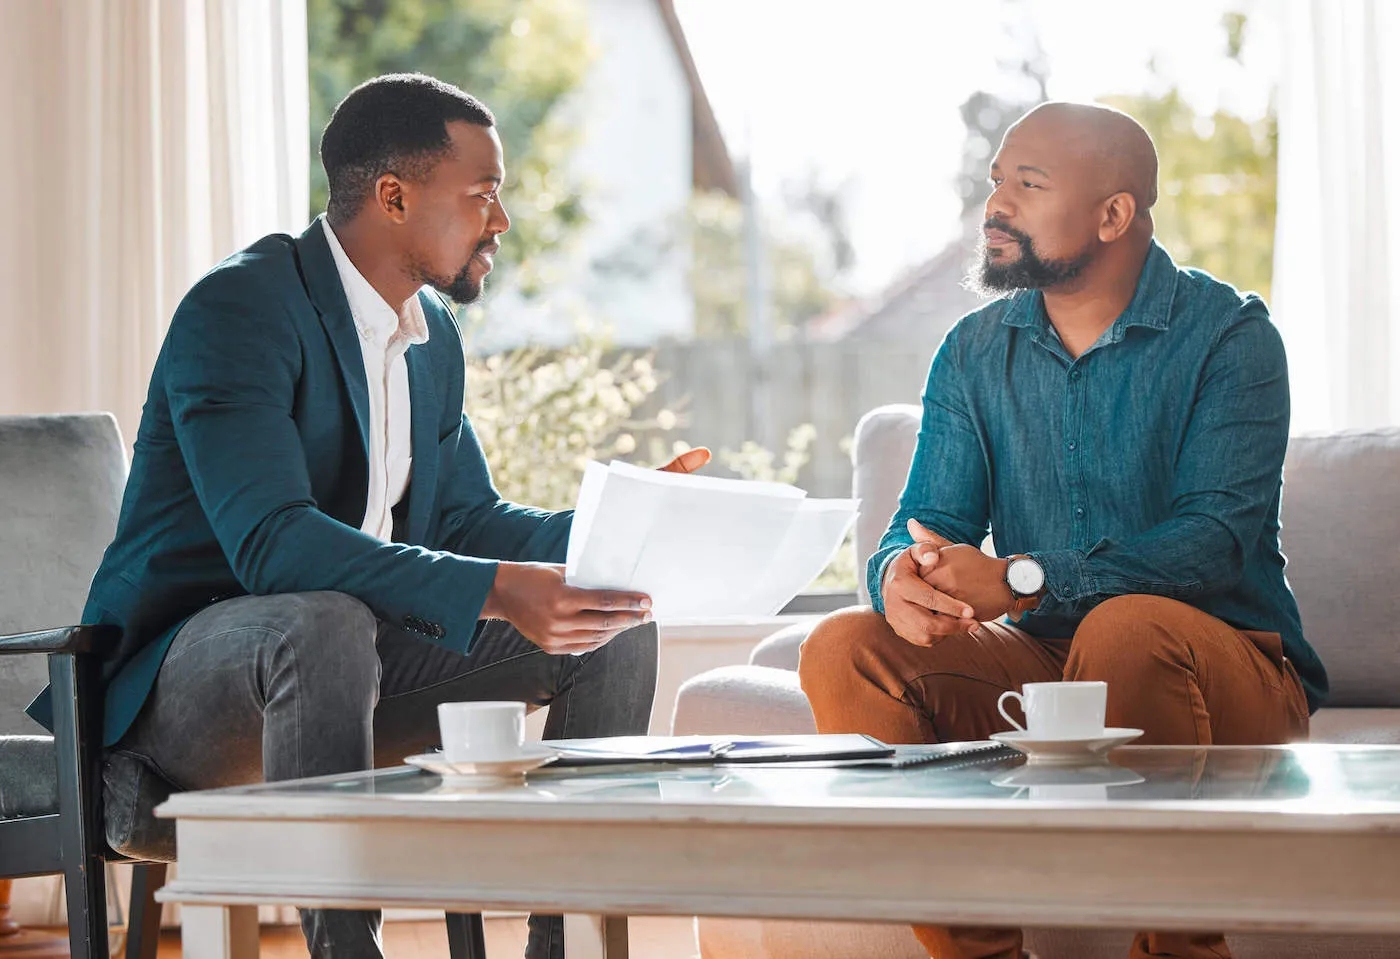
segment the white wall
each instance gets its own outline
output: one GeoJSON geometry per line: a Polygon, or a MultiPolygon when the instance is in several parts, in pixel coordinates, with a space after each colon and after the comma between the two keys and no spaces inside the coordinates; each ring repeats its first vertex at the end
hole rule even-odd
{"type": "Polygon", "coordinates": [[[690,91],[685,73],[654,0],[588,0],[589,26],[597,54],[584,85],[570,106],[583,134],[574,158],[574,170],[585,181],[590,224],[560,268],[543,302],[526,303],[506,290],[491,292],[485,301],[486,328],[474,338],[474,348],[488,350],[526,343],[560,343],[572,337],[576,317],[582,315],[608,324],[618,345],[646,345],[665,335],[687,338],[693,329],[694,311],[688,276],[688,254],[682,244],[665,249],[659,241],[664,235],[679,240],[676,230],[692,190],[692,124],[690,91]]]}

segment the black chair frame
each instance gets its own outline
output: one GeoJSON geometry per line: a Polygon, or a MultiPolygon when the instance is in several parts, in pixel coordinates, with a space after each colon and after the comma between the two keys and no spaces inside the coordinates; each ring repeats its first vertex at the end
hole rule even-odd
{"type": "MultiPolygon", "coordinates": [[[[101,696],[96,652],[117,642],[119,631],[111,626],[78,626],[0,637],[0,655],[46,655],[51,686],[59,807],[56,813],[0,821],[0,880],[57,874],[64,875],[71,959],[109,959],[105,862],[133,862],[130,912],[125,959],[156,959],[162,908],[153,896],[166,880],[167,863],[131,860],[112,851],[106,844],[102,810],[101,696]]],[[[447,929],[452,959],[486,959],[483,924],[480,914],[448,914],[447,929]]]]}

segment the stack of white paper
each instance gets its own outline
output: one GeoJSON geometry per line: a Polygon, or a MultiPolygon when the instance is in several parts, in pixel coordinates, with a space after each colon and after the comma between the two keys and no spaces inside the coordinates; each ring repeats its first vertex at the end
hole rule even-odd
{"type": "Polygon", "coordinates": [[[808,499],[804,491],[785,484],[753,482],[647,470],[617,462],[605,466],[595,462],[586,466],[567,552],[566,580],[573,586],[641,591],[652,597],[654,617],[660,622],[739,620],[772,616],[816,577],[832,559],[855,517],[857,501],[808,499]]]}

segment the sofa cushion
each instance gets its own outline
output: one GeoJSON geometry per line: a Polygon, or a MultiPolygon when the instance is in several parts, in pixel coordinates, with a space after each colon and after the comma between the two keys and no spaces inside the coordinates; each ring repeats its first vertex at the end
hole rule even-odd
{"type": "Polygon", "coordinates": [[[1282,505],[1282,546],[1288,561],[1286,573],[1300,605],[1305,635],[1327,667],[1331,687],[1327,705],[1363,707],[1400,706],[1400,592],[1393,587],[1400,530],[1400,429],[1292,437],[1288,449],[1282,505]]]}
{"type": "Polygon", "coordinates": [[[53,738],[45,736],[0,736],[0,820],[50,814],[58,812],[58,789],[53,738]]]}
{"type": "Polygon", "coordinates": [[[755,735],[774,735],[816,733],[815,721],[809,704],[800,687],[797,673],[791,670],[745,665],[716,668],[693,678],[683,684],[678,692],[672,720],[672,734],[677,735],[715,735],[739,733],[755,735]]]}
{"type": "MultiPolygon", "coordinates": [[[[110,414],[0,417],[0,635],[77,624],[86,594],[104,549],[113,537],[126,474],[125,450],[115,421],[110,414]]],[[[0,734],[37,734],[43,731],[22,710],[47,682],[45,656],[0,656],[0,734]]]]}
{"type": "Polygon", "coordinates": [[[1380,708],[1335,708],[1325,707],[1312,716],[1310,726],[1310,741],[1320,743],[1363,744],[1400,744],[1400,709],[1380,708]]]}

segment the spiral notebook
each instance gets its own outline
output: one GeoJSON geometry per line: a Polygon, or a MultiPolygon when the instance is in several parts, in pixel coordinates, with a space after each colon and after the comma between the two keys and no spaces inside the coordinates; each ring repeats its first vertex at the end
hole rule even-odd
{"type": "Polygon", "coordinates": [[[825,760],[816,762],[790,762],[783,765],[804,767],[898,769],[935,765],[945,768],[957,768],[999,762],[1018,758],[1022,755],[1011,747],[990,740],[912,745],[891,746],[892,752],[889,756],[825,760]]]}
{"type": "Polygon", "coordinates": [[[627,764],[753,764],[813,767],[903,768],[938,763],[986,762],[1020,755],[1015,750],[992,741],[984,741],[892,746],[867,735],[803,735],[756,737],[617,737],[604,739],[551,741],[547,744],[560,752],[554,766],[589,766],[627,764]]]}
{"type": "Polygon", "coordinates": [[[647,763],[678,764],[781,763],[885,758],[895,755],[895,748],[867,735],[793,735],[764,737],[718,736],[655,737],[647,736],[551,741],[544,743],[559,752],[559,758],[552,764],[556,767],[647,763]]]}

